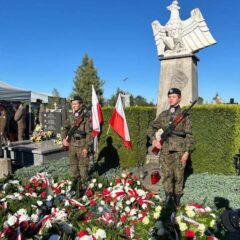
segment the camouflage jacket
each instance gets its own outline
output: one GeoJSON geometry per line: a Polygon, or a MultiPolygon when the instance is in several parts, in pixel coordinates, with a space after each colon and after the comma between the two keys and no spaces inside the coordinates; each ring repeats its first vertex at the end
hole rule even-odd
{"type": "MultiPolygon", "coordinates": [[[[88,149],[88,146],[89,144],[92,140],[92,128],[90,120],[86,113],[87,110],[85,109],[80,109],[78,113],[83,117],[83,120],[78,128],[73,135],[70,140],[70,146],[79,146],[79,147],[88,149]]],[[[62,127],[61,136],[63,139],[66,138],[67,135],[69,130],[74,126],[75,122],[75,117],[76,119],[75,113],[74,113],[69,116],[62,127]]]]}
{"type": "MultiPolygon", "coordinates": [[[[184,137],[173,134],[163,143],[161,150],[162,153],[167,153],[170,151],[185,152],[189,152],[193,143],[192,130],[191,132],[192,125],[191,120],[187,117],[181,121],[177,126],[175,129],[176,131],[184,133],[185,135],[184,137]]],[[[168,127],[170,123],[174,118],[175,116],[181,112],[181,108],[178,108],[174,113],[170,113],[170,111],[168,110],[164,111],[151,123],[149,128],[148,131],[148,135],[151,141],[151,142],[156,139],[155,133],[160,129],[164,130],[168,127]]]]}

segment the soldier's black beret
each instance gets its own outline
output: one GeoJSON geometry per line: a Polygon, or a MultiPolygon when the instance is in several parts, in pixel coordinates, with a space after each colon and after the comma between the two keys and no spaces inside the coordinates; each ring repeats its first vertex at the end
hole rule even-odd
{"type": "Polygon", "coordinates": [[[168,95],[173,94],[179,94],[177,95],[181,96],[181,91],[177,88],[170,88],[168,92],[168,95]]]}
{"type": "Polygon", "coordinates": [[[80,96],[76,95],[77,96],[73,96],[70,100],[71,102],[74,101],[79,101],[81,104],[83,102],[82,98],[80,96]]]}

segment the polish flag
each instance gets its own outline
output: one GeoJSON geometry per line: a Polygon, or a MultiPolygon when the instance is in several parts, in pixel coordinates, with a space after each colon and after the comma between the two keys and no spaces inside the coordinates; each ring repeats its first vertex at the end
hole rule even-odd
{"type": "Polygon", "coordinates": [[[92,125],[93,129],[92,133],[95,138],[98,134],[99,134],[101,130],[100,126],[103,120],[101,108],[94,88],[92,84],[92,125]]]}
{"type": "Polygon", "coordinates": [[[109,123],[112,127],[119,135],[123,140],[124,144],[124,146],[128,148],[132,148],[132,144],[130,138],[128,127],[124,111],[121,98],[121,95],[119,94],[114,110],[114,111],[109,121],[109,123]]]}

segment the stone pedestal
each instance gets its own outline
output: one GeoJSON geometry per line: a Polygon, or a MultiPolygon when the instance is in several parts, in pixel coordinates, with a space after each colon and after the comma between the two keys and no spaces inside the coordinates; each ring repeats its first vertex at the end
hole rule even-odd
{"type": "Polygon", "coordinates": [[[11,159],[9,158],[0,158],[0,179],[1,179],[8,175],[8,174],[12,174],[11,159]]]}
{"type": "Polygon", "coordinates": [[[191,54],[187,54],[185,55],[176,55],[169,57],[160,57],[160,75],[158,95],[157,116],[163,111],[169,107],[168,102],[168,98],[167,93],[169,89],[173,87],[178,88],[182,91],[182,99],[180,105],[184,106],[188,105],[198,97],[198,86],[197,67],[197,63],[199,60],[195,55],[191,54]]]}

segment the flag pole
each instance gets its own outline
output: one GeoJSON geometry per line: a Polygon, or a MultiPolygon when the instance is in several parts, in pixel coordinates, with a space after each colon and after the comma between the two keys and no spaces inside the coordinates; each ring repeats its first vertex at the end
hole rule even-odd
{"type": "Polygon", "coordinates": [[[110,129],[110,125],[109,123],[108,129],[106,135],[108,135],[110,129]]]}

